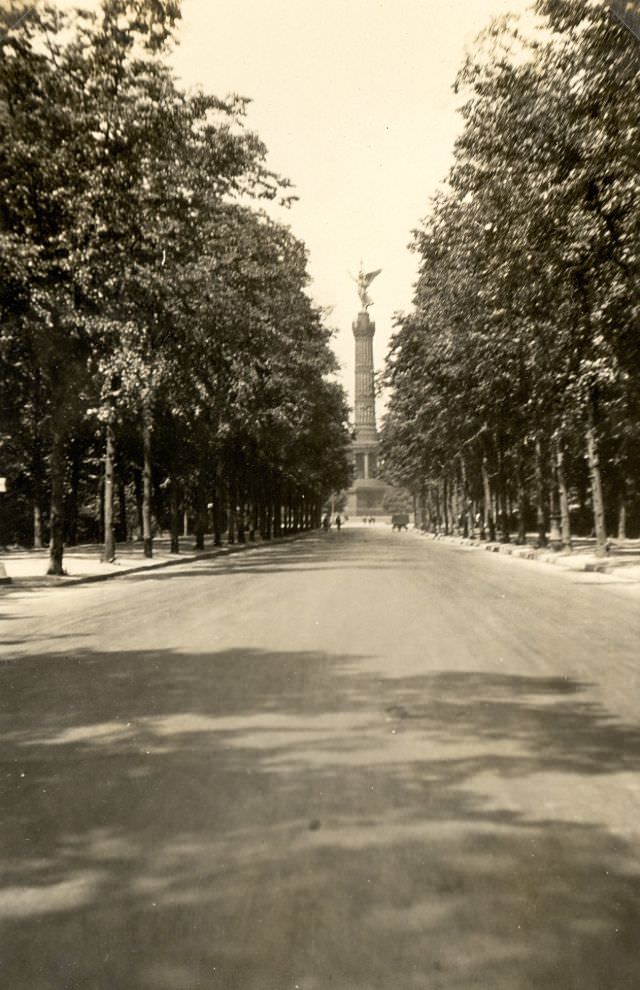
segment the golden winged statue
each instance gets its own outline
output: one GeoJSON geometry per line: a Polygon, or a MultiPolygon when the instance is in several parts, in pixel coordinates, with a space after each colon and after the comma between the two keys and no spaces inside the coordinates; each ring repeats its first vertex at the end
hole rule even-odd
{"type": "Polygon", "coordinates": [[[368,307],[372,304],[372,300],[368,294],[367,290],[372,281],[381,273],[382,269],[375,270],[368,273],[364,273],[361,266],[357,277],[351,276],[358,288],[358,292],[363,311],[366,311],[368,307]]]}

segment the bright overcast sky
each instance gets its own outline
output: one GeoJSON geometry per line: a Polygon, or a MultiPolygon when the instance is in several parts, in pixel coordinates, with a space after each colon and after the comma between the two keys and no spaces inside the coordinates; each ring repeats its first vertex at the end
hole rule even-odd
{"type": "Polygon", "coordinates": [[[448,171],[454,139],[460,125],[451,87],[465,50],[493,15],[526,10],[527,0],[270,0],[183,0],[183,18],[175,66],[185,84],[198,84],[220,96],[233,92],[252,98],[247,125],[256,130],[269,149],[269,166],[293,180],[299,200],[286,214],[286,221],[306,244],[310,255],[311,293],[318,304],[334,308],[329,321],[339,330],[334,345],[344,370],[344,383],[351,392],[353,373],[351,322],[359,307],[356,290],[348,272],[357,273],[361,258],[366,269],[383,268],[370,290],[374,303],[369,313],[376,322],[375,357],[378,369],[383,364],[394,312],[410,308],[417,261],[407,248],[412,230],[428,210],[429,199],[448,171]]]}

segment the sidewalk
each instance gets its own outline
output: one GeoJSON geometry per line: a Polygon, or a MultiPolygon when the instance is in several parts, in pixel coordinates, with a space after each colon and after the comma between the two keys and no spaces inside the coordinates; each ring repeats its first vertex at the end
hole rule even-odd
{"type": "Polygon", "coordinates": [[[568,571],[601,573],[610,575],[614,574],[621,580],[640,584],[640,540],[610,541],[610,550],[606,557],[597,557],[594,552],[595,540],[582,537],[575,538],[571,553],[553,551],[549,548],[537,548],[534,544],[535,536],[525,546],[514,543],[485,542],[475,539],[451,535],[434,536],[430,533],[421,533],[415,530],[419,535],[475,549],[504,554],[517,558],[536,561],[560,567],[568,571]]]}
{"type": "MultiPolygon", "coordinates": [[[[193,537],[180,538],[180,554],[170,554],[168,538],[160,537],[153,540],[153,558],[144,557],[142,542],[117,544],[115,563],[105,563],[101,561],[102,546],[91,544],[65,548],[63,563],[66,575],[62,577],[46,575],[49,556],[48,548],[40,550],[10,550],[0,553],[0,562],[4,567],[8,581],[0,584],[0,588],[21,587],[65,587],[87,583],[98,582],[146,570],[171,567],[197,560],[215,558],[265,545],[264,541],[258,540],[241,544],[225,544],[221,547],[214,547],[211,536],[205,540],[205,550],[195,551],[193,537]]],[[[287,535],[266,543],[275,545],[304,535],[299,533],[287,535]]]]}

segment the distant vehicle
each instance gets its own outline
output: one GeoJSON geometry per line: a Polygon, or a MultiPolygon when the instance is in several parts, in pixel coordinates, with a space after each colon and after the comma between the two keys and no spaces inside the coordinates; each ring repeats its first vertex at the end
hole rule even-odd
{"type": "Polygon", "coordinates": [[[402,529],[407,530],[409,523],[409,515],[405,513],[397,513],[392,515],[391,520],[392,530],[397,530],[399,533],[402,529]]]}

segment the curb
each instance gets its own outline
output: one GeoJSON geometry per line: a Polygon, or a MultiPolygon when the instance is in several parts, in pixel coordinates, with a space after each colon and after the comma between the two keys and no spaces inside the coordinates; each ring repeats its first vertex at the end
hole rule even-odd
{"type": "MultiPolygon", "coordinates": [[[[485,543],[466,537],[458,537],[450,535],[431,536],[438,541],[444,541],[450,544],[464,546],[475,549],[504,554],[519,559],[536,561],[556,566],[564,560],[571,559],[571,555],[561,551],[551,552],[547,549],[542,551],[533,547],[526,547],[512,543],[505,544],[492,542],[485,543]]],[[[579,566],[565,568],[576,573],[596,573],[619,576],[629,583],[639,583],[634,580],[617,574],[617,569],[613,563],[605,559],[601,561],[588,561],[579,566]]]]}
{"type": "Polygon", "coordinates": [[[263,547],[280,545],[300,539],[315,531],[307,530],[300,533],[287,535],[273,540],[258,543],[250,542],[243,544],[236,544],[198,553],[182,556],[178,555],[176,559],[164,560],[148,565],[140,565],[109,573],[72,576],[43,575],[35,577],[7,577],[0,580],[0,584],[5,584],[15,589],[66,588],[84,584],[91,584],[124,578],[130,575],[150,572],[203,560],[210,560],[263,547]]]}

